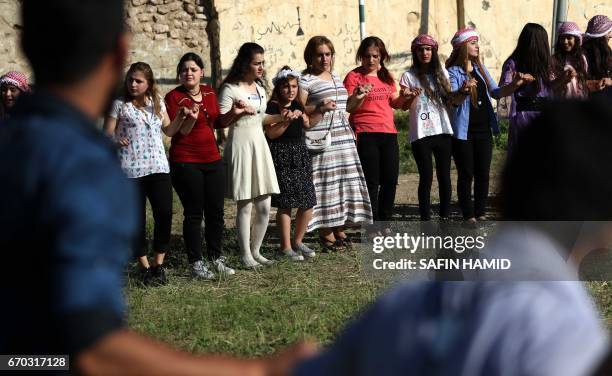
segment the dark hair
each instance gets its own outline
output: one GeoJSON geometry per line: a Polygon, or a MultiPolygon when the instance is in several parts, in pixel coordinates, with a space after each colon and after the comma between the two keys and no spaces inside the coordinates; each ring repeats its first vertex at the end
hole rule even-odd
{"type": "Polygon", "coordinates": [[[304,60],[306,64],[306,69],[302,72],[305,74],[310,74],[315,73],[312,66],[315,59],[318,47],[322,45],[326,45],[330,49],[332,57],[332,69],[333,67],[333,60],[335,56],[335,50],[333,44],[330,39],[324,36],[313,36],[308,42],[305,48],[304,53],[304,60]]]}
{"type": "Polygon", "coordinates": [[[550,83],[550,68],[551,64],[550,47],[548,40],[548,35],[545,29],[541,25],[534,23],[527,23],[523,28],[519,36],[516,48],[508,58],[514,60],[516,64],[516,70],[522,73],[529,73],[534,77],[539,89],[540,81],[547,85],[550,83]]]}
{"type": "Polygon", "coordinates": [[[599,80],[608,77],[612,77],[612,50],[608,44],[606,37],[605,36],[597,38],[590,38],[583,44],[582,48],[587,59],[588,65],[588,78],[590,79],[599,80]]]}
{"type": "Polygon", "coordinates": [[[375,36],[370,36],[363,39],[357,51],[355,59],[356,63],[361,63],[363,58],[366,53],[368,48],[372,47],[376,47],[379,51],[380,55],[380,65],[381,67],[377,74],[378,77],[381,81],[391,85],[395,83],[394,79],[391,74],[385,66],[385,63],[390,61],[390,58],[386,49],[384,42],[379,38],[375,36]]]}
{"type": "Polygon", "coordinates": [[[610,99],[584,101],[564,101],[551,104],[521,134],[505,166],[502,176],[501,192],[503,217],[507,220],[561,221],[606,221],[612,219],[612,201],[609,197],[612,187],[612,175],[608,172],[612,162],[612,149],[609,144],[612,137],[612,108],[610,99]]]}
{"type": "Polygon", "coordinates": [[[425,65],[419,61],[416,53],[412,53],[412,60],[413,64],[410,69],[413,74],[418,78],[419,82],[425,93],[431,100],[438,104],[447,104],[448,97],[451,92],[450,82],[444,73],[442,67],[437,50],[432,47],[432,54],[430,64],[425,65]],[[434,89],[432,92],[427,75],[432,75],[434,89]]]}
{"type": "MultiPolygon", "coordinates": [[[[263,54],[264,50],[263,47],[256,43],[248,42],[241,46],[236,57],[233,62],[229,72],[225,79],[223,81],[221,85],[222,86],[227,83],[236,84],[242,80],[249,69],[249,66],[255,54],[263,54]]],[[[263,86],[263,82],[259,79],[256,79],[257,83],[263,86]]]]}
{"type": "Polygon", "coordinates": [[[21,36],[22,49],[32,68],[37,84],[72,84],[84,78],[94,70],[104,55],[116,48],[120,36],[125,31],[124,16],[124,0],[48,0],[44,1],[30,0],[22,0],[21,14],[23,25],[21,36]]]}
{"type": "MultiPolygon", "coordinates": [[[[586,90],[587,69],[585,62],[585,58],[583,54],[582,49],[579,43],[579,38],[572,35],[559,35],[555,48],[555,52],[552,58],[552,69],[556,76],[558,77],[564,74],[564,69],[567,62],[575,68],[578,78],[577,76],[579,86],[584,90],[586,90]],[[562,45],[561,38],[567,36],[574,38],[574,47],[569,53],[564,51],[562,45]]],[[[568,87],[564,84],[559,90],[560,96],[565,96],[568,87]]]]}
{"type": "MultiPolygon", "coordinates": [[[[280,92],[283,87],[288,84],[290,80],[295,79],[298,83],[298,88],[299,86],[299,80],[298,78],[289,76],[289,77],[284,78],[277,80],[272,91],[272,96],[271,94],[270,102],[274,101],[279,102],[280,92]]],[[[289,66],[285,65],[279,71],[279,72],[285,70],[292,70],[289,66]]],[[[300,101],[300,99],[299,94],[296,99],[299,103],[303,105],[300,101]]]]}
{"type": "Polygon", "coordinates": [[[182,56],[177,65],[176,70],[177,79],[178,79],[183,68],[183,65],[188,61],[193,61],[199,68],[203,70],[204,68],[204,64],[202,58],[197,54],[192,52],[188,52],[182,56]]]}
{"type": "Polygon", "coordinates": [[[129,81],[129,79],[134,72],[142,72],[148,84],[148,88],[146,94],[150,97],[153,102],[154,110],[156,115],[161,118],[161,110],[160,95],[153,72],[149,64],[142,62],[136,62],[131,65],[125,76],[123,91],[123,96],[125,103],[134,99],[127,88],[129,81]]]}

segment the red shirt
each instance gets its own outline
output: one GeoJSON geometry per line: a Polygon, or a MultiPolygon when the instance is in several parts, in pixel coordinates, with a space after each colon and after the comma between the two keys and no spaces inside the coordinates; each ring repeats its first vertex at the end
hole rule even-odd
{"type": "Polygon", "coordinates": [[[200,104],[201,108],[197,119],[192,130],[189,134],[184,135],[179,132],[172,138],[169,158],[171,162],[196,163],[209,163],[217,161],[221,158],[217,145],[214,133],[214,128],[220,128],[219,124],[217,120],[220,113],[216,94],[210,86],[206,85],[200,85],[201,92],[203,97],[201,102],[194,101],[182,86],[177,87],[168,93],[165,97],[167,112],[171,121],[176,117],[177,113],[181,107],[190,107],[195,103],[200,104]]]}
{"type": "Polygon", "coordinates": [[[397,130],[394,124],[393,111],[390,103],[392,96],[397,90],[395,84],[388,84],[382,81],[376,76],[372,76],[361,74],[363,68],[359,67],[348,73],[344,81],[344,85],[351,96],[358,85],[364,85],[368,83],[373,85],[371,90],[360,107],[350,115],[349,121],[355,129],[356,133],[368,132],[379,133],[391,133],[396,134],[397,130]]]}

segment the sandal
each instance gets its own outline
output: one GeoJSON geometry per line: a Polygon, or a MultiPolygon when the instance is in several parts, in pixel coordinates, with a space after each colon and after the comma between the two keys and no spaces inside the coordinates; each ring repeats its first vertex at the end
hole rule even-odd
{"type": "Polygon", "coordinates": [[[319,237],[319,241],[322,247],[324,252],[343,252],[345,249],[345,247],[342,241],[343,240],[337,239],[334,241],[327,239],[323,236],[319,237]]]}
{"type": "Polygon", "coordinates": [[[353,248],[353,242],[351,238],[347,236],[343,238],[338,238],[337,241],[338,242],[349,250],[352,250],[353,248]]]}

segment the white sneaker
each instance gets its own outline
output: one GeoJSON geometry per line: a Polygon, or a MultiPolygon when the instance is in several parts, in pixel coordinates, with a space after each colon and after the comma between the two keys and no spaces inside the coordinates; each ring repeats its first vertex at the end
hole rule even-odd
{"type": "Polygon", "coordinates": [[[313,258],[317,255],[315,251],[311,249],[303,243],[299,245],[294,247],[293,250],[297,253],[301,252],[301,254],[305,257],[309,258],[313,258]]]}
{"type": "Polygon", "coordinates": [[[288,250],[283,250],[281,251],[285,256],[289,258],[293,261],[303,261],[304,259],[304,257],[291,249],[286,249],[288,250]]]}
{"type": "Polygon", "coordinates": [[[220,256],[220,257],[213,261],[213,264],[220,275],[224,275],[226,276],[233,275],[235,274],[235,270],[225,265],[226,261],[226,260],[225,256],[220,256]]]}
{"type": "Polygon", "coordinates": [[[208,268],[202,260],[201,260],[194,262],[192,265],[192,273],[194,277],[201,278],[207,280],[212,280],[215,278],[215,274],[211,271],[208,268]]]}

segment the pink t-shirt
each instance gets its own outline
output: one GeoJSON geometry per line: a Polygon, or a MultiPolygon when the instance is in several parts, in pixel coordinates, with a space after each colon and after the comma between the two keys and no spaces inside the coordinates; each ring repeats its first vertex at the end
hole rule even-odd
{"type": "Polygon", "coordinates": [[[344,80],[344,84],[350,96],[359,85],[372,84],[373,87],[360,107],[350,115],[349,121],[355,129],[356,133],[368,132],[379,133],[391,133],[396,134],[397,130],[394,123],[393,112],[390,102],[392,98],[393,94],[397,92],[396,84],[388,84],[380,80],[378,77],[361,74],[361,68],[359,67],[348,73],[344,80]]]}

